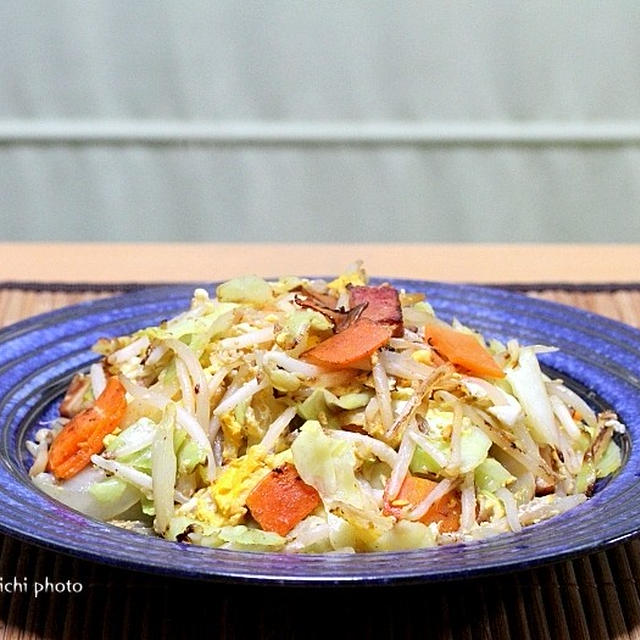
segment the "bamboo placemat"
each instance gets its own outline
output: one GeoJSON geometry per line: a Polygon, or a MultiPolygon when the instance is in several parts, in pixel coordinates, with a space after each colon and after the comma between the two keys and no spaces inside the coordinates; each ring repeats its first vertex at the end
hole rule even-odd
{"type": "MultiPolygon", "coordinates": [[[[9,536],[0,536],[0,639],[83,638],[189,638],[203,635],[208,638],[334,638],[338,637],[506,639],[640,639],[640,538],[603,552],[551,566],[489,578],[434,585],[362,588],[280,588],[203,583],[137,573],[83,561],[28,544],[9,536]],[[47,585],[63,585],[64,592],[34,594],[36,583],[47,589],[47,585]],[[9,593],[6,586],[12,580],[28,583],[25,592],[9,593]],[[75,583],[82,585],[80,593],[67,592],[75,583]]],[[[560,287],[536,286],[530,295],[579,307],[640,327],[640,285],[621,287],[560,287]]],[[[90,292],[79,287],[33,286],[21,288],[15,283],[0,289],[0,327],[27,317],[80,301],[111,295],[115,287],[92,286],[90,292]]]]}

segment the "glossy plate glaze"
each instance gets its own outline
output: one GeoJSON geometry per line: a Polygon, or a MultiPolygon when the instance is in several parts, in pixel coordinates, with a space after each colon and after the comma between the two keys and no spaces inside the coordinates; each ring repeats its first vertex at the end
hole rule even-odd
{"type": "Polygon", "coordinates": [[[614,408],[628,428],[627,459],[623,469],[587,502],[562,516],[528,527],[518,534],[508,534],[469,544],[405,552],[360,554],[296,555],[253,553],[209,549],[142,536],[88,518],[47,497],[34,487],[28,476],[29,459],[24,443],[41,421],[54,418],[65,387],[74,373],[87,368],[96,357],[89,348],[99,337],[121,335],[173,316],[187,307],[194,285],[156,288],[82,304],[34,317],[0,331],[0,528],[14,536],[84,558],[128,568],[194,578],[249,582],[324,584],[422,582],[461,578],[530,567],[600,549],[631,537],[640,530],[640,447],[634,446],[640,438],[640,331],[597,315],[495,289],[395,279],[394,286],[425,293],[439,315],[449,320],[454,316],[490,337],[556,345],[561,351],[541,356],[544,364],[588,390],[590,402],[614,408]]]}

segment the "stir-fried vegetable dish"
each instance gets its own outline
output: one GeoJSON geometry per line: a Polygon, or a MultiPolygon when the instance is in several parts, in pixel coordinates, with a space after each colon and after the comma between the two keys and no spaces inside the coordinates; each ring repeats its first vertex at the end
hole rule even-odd
{"type": "Polygon", "coordinates": [[[219,548],[287,552],[359,552],[413,549],[482,538],[520,529],[563,512],[587,500],[597,480],[615,472],[621,464],[621,450],[613,436],[625,429],[612,411],[598,414],[564,383],[545,374],[536,356],[552,347],[489,340],[455,320],[450,325],[437,317],[423,294],[370,283],[359,263],[332,281],[285,277],[272,281],[246,275],[221,284],[212,293],[197,288],[189,308],[176,317],[126,336],[102,339],[93,347],[103,358],[88,371],[75,376],[60,407],[60,419],[40,429],[28,446],[34,460],[30,473],[41,490],[89,516],[171,540],[219,548]]]}

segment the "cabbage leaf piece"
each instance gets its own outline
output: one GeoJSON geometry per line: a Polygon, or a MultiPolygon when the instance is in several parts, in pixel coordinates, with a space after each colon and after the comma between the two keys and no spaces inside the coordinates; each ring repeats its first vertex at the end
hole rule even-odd
{"type": "Polygon", "coordinates": [[[291,447],[294,465],[302,479],[317,490],[327,511],[330,530],[330,537],[335,548],[352,548],[358,550],[373,550],[381,536],[392,529],[395,521],[392,516],[383,516],[373,497],[363,489],[356,475],[357,460],[353,443],[333,438],[324,433],[319,421],[309,420],[301,428],[300,433],[291,447]]]}

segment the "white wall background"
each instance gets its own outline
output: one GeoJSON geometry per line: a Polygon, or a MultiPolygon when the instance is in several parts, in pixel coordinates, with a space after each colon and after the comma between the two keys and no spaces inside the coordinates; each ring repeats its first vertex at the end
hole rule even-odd
{"type": "Polygon", "coordinates": [[[607,2],[592,0],[479,1],[305,0],[242,1],[4,0],[0,3],[0,240],[417,241],[640,241],[640,4],[635,0],[607,2]]]}

